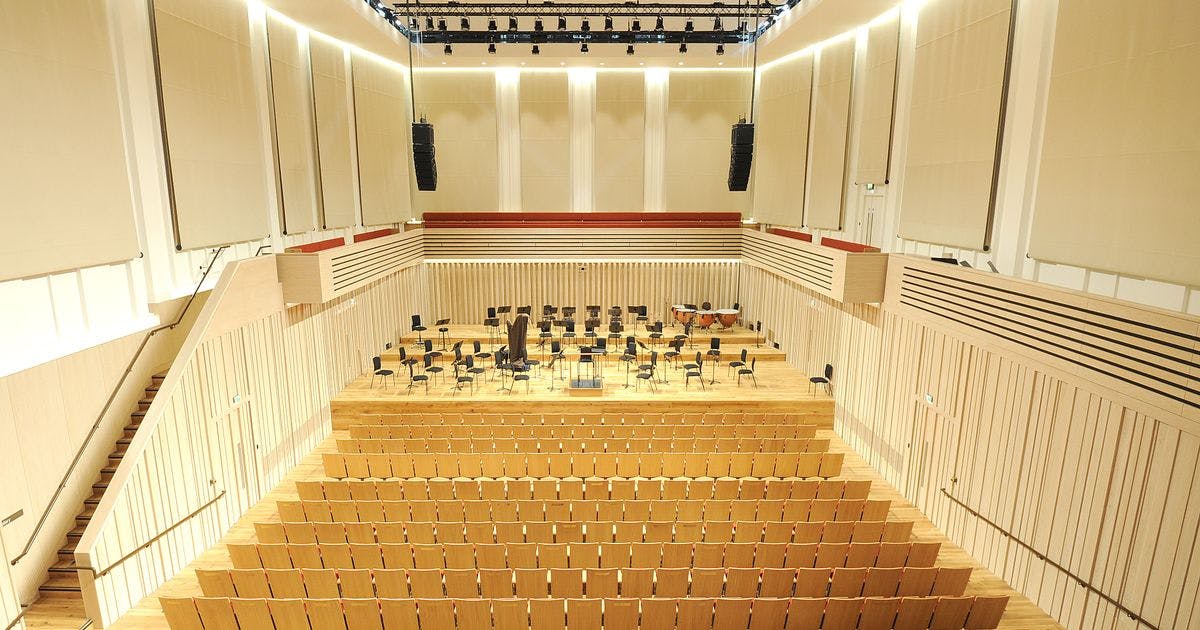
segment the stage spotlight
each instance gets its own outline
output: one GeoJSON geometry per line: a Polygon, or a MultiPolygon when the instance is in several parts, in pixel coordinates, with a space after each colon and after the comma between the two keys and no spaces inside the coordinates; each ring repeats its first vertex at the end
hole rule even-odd
{"type": "Polygon", "coordinates": [[[540,17],[535,19],[534,26],[534,30],[541,33],[544,29],[543,23],[540,17]]]}
{"type": "Polygon", "coordinates": [[[427,16],[425,19],[425,30],[430,31],[434,29],[434,22],[432,16],[427,16]]]}
{"type": "Polygon", "coordinates": [[[664,21],[663,17],[659,16],[656,18],[655,29],[657,31],[664,31],[664,21]]]}
{"type": "Polygon", "coordinates": [[[604,30],[609,31],[613,31],[613,21],[611,16],[605,16],[604,21],[604,30]]]}
{"type": "Polygon", "coordinates": [[[445,18],[439,18],[438,23],[437,21],[438,30],[443,31],[447,31],[447,24],[445,18]]]}
{"type": "Polygon", "coordinates": [[[681,53],[687,53],[687,46],[686,42],[681,42],[679,49],[680,54],[681,53]]]}
{"type": "Polygon", "coordinates": [[[694,32],[694,23],[692,19],[688,19],[685,24],[684,30],[687,32],[694,32]]]}
{"type": "Polygon", "coordinates": [[[714,19],[713,30],[716,31],[722,31],[723,28],[720,17],[716,16],[714,19]]]}
{"type": "Polygon", "coordinates": [[[452,55],[453,52],[452,45],[448,43],[444,45],[444,54],[447,55],[452,55]]]}
{"type": "Polygon", "coordinates": [[[581,48],[580,51],[582,54],[586,54],[589,52],[589,48],[587,43],[586,42],[581,44],[581,48]]]}
{"type": "Polygon", "coordinates": [[[716,47],[716,54],[719,55],[723,55],[725,52],[724,45],[719,43],[716,47]]]}
{"type": "Polygon", "coordinates": [[[538,45],[534,44],[531,51],[533,55],[539,55],[540,53],[540,49],[538,45]]]}
{"type": "Polygon", "coordinates": [[[631,44],[627,46],[626,53],[628,55],[633,55],[635,54],[635,50],[634,45],[631,44]]]}
{"type": "Polygon", "coordinates": [[[563,31],[567,30],[567,19],[563,16],[558,16],[558,30],[563,31]]]}
{"type": "Polygon", "coordinates": [[[471,27],[470,20],[464,16],[460,18],[460,26],[461,30],[465,31],[469,31],[471,27]]]}
{"type": "Polygon", "coordinates": [[[508,24],[508,31],[517,31],[519,27],[517,19],[515,16],[510,16],[508,24]]]}
{"type": "Polygon", "coordinates": [[[738,27],[738,32],[744,33],[747,29],[747,22],[745,21],[740,21],[738,27]]]}
{"type": "Polygon", "coordinates": [[[495,43],[489,43],[488,45],[487,52],[490,54],[496,54],[496,47],[495,43]]]}
{"type": "Polygon", "coordinates": [[[584,17],[581,22],[580,30],[583,32],[590,32],[590,26],[588,18],[584,17]]]}
{"type": "Polygon", "coordinates": [[[410,23],[409,23],[411,31],[412,30],[418,30],[419,28],[419,23],[418,19],[414,17],[410,19],[410,23]]]}
{"type": "Polygon", "coordinates": [[[495,18],[489,18],[488,22],[487,31],[497,31],[497,24],[495,18]]]}

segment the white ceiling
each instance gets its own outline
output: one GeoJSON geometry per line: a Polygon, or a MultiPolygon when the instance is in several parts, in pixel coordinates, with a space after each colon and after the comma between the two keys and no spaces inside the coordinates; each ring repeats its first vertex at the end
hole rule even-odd
{"type": "MultiPolygon", "coordinates": [[[[522,44],[500,44],[496,55],[489,55],[484,45],[456,45],[451,56],[444,55],[441,44],[413,47],[415,67],[448,67],[473,68],[501,66],[638,68],[643,67],[697,68],[749,68],[752,64],[752,46],[725,45],[725,55],[717,56],[713,44],[690,44],[687,54],[680,54],[675,44],[639,44],[633,57],[625,54],[625,45],[593,44],[585,56],[576,45],[543,44],[539,55],[532,55],[530,46],[522,44]]],[[[361,0],[260,0],[264,5],[309,28],[401,63],[407,63],[409,54],[406,40],[361,0]]],[[[899,4],[901,0],[804,0],[783,17],[759,42],[759,64],[819,42],[866,23],[880,14],[899,4]]],[[[592,28],[602,27],[602,20],[592,20],[592,28]]],[[[643,30],[653,27],[643,20],[643,30]]],[[[617,20],[617,28],[628,27],[617,20]]]]}

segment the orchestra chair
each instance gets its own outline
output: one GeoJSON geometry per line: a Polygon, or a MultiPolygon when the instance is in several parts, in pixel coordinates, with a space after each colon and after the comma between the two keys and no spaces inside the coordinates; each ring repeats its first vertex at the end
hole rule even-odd
{"type": "MultiPolygon", "coordinates": [[[[455,380],[456,384],[454,388],[455,391],[461,390],[464,384],[470,384],[470,393],[474,394],[474,374],[476,370],[482,371],[482,368],[476,368],[474,364],[474,357],[471,355],[466,355],[461,362],[462,367],[465,368],[465,373],[457,375],[455,380]]],[[[456,375],[457,369],[458,362],[456,362],[456,375]]]]}
{"type": "Polygon", "coordinates": [[[663,322],[659,320],[652,326],[648,327],[649,332],[648,337],[651,341],[652,345],[660,342],[663,336],[663,322]]]}
{"type": "Polygon", "coordinates": [[[650,363],[639,365],[639,371],[636,377],[638,379],[635,385],[635,391],[639,388],[640,382],[644,380],[648,381],[652,390],[657,392],[657,387],[654,379],[655,371],[657,367],[658,355],[658,351],[651,351],[650,356],[650,363]]]}
{"type": "Polygon", "coordinates": [[[740,386],[742,377],[746,375],[750,375],[755,388],[757,388],[757,383],[755,373],[755,366],[757,358],[756,357],[751,360],[749,367],[743,367],[738,370],[738,385],[740,386]]]}
{"type": "Polygon", "coordinates": [[[699,378],[702,389],[705,389],[702,372],[703,366],[703,355],[697,350],[695,357],[695,363],[684,364],[685,374],[685,389],[687,389],[691,378],[695,377],[699,378]]]}
{"type": "MultiPolygon", "coordinates": [[[[426,393],[428,393],[428,387],[429,375],[423,372],[419,374],[415,374],[415,359],[414,362],[409,364],[408,365],[410,380],[407,389],[412,390],[417,382],[424,383],[426,393]]],[[[424,365],[427,370],[430,366],[431,362],[431,357],[425,357],[424,361],[424,365]]]]}
{"type": "Polygon", "coordinates": [[[832,387],[831,382],[833,374],[833,366],[830,364],[826,364],[823,372],[823,376],[816,376],[810,377],[810,392],[812,392],[817,385],[824,385],[828,394],[832,397],[832,387]]]}
{"type": "Polygon", "coordinates": [[[390,376],[393,380],[393,387],[395,383],[395,374],[393,370],[387,369],[382,369],[381,356],[375,356],[372,358],[373,370],[371,384],[372,389],[373,387],[374,381],[377,376],[386,384],[386,379],[390,376]]]}
{"type": "Polygon", "coordinates": [[[481,346],[481,342],[476,339],[473,343],[473,357],[477,359],[484,360],[491,358],[492,353],[482,351],[481,346]]]}
{"type": "Polygon", "coordinates": [[[641,324],[645,325],[646,322],[648,322],[648,310],[646,305],[641,305],[637,307],[636,313],[637,313],[635,320],[635,332],[636,330],[636,325],[641,324]]]}
{"type": "Polygon", "coordinates": [[[433,364],[433,359],[441,356],[440,353],[434,352],[427,352],[424,354],[425,370],[424,368],[425,373],[435,376],[440,375],[444,383],[444,368],[433,364]]]}
{"type": "Polygon", "coordinates": [[[727,362],[727,371],[731,371],[732,369],[745,367],[747,359],[748,351],[747,349],[743,348],[740,353],[739,359],[727,362]]]}
{"type": "Polygon", "coordinates": [[[544,353],[544,346],[547,340],[553,338],[553,334],[551,328],[553,321],[549,319],[545,319],[537,323],[539,330],[539,341],[538,346],[543,348],[544,353]]]}
{"type": "Polygon", "coordinates": [[[428,329],[422,325],[421,317],[418,313],[411,316],[411,330],[418,333],[418,339],[415,345],[419,346],[422,345],[423,341],[422,333],[428,329]]]}

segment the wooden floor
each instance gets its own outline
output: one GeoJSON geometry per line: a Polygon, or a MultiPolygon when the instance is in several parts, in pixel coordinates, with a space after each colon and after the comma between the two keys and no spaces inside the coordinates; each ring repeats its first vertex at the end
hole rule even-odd
{"type": "MultiPolygon", "coordinates": [[[[661,405],[677,406],[685,402],[706,406],[711,410],[745,410],[747,405],[758,405],[765,409],[810,410],[817,416],[832,416],[832,401],[821,392],[810,392],[806,377],[780,361],[759,367],[759,388],[744,382],[742,388],[722,369],[712,390],[684,390],[674,374],[669,374],[670,385],[662,385],[657,393],[622,388],[623,371],[607,383],[601,398],[571,398],[558,389],[550,392],[548,377],[535,380],[527,395],[522,387],[515,393],[497,392],[498,382],[486,384],[473,396],[463,392],[451,393],[449,383],[431,386],[429,394],[405,392],[404,388],[371,388],[369,373],[350,384],[333,402],[335,427],[350,424],[347,417],[365,410],[373,412],[451,411],[476,412],[482,408],[496,414],[497,405],[512,405],[526,413],[548,412],[553,409],[594,410],[598,400],[625,410],[653,409],[661,405]]],[[[842,478],[872,480],[871,498],[891,500],[889,519],[914,521],[913,541],[942,542],[937,565],[975,567],[965,594],[1006,594],[1012,597],[999,627],[1033,629],[1061,627],[1048,615],[993,574],[984,569],[960,548],[948,542],[942,533],[830,430],[821,428],[816,437],[831,439],[830,451],[846,453],[842,478]]],[[[349,437],[345,428],[337,428],[260,502],[251,508],[215,546],[209,549],[181,572],[120,619],[113,627],[143,630],[168,628],[156,597],[200,595],[195,569],[226,568],[232,566],[225,544],[255,541],[254,522],[278,521],[276,501],[297,498],[295,481],[324,479],[320,454],[336,451],[335,439],[349,437]]],[[[83,615],[81,610],[60,606],[36,606],[26,619],[30,628],[78,628],[83,615]]]]}

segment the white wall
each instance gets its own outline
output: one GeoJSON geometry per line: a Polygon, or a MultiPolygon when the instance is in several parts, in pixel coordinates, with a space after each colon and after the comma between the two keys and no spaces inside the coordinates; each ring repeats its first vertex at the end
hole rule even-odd
{"type": "MultiPolygon", "coordinates": [[[[989,261],[1003,274],[1191,314],[1200,314],[1200,287],[1190,287],[1040,261],[1027,255],[1049,82],[1058,0],[1017,3],[1011,72],[992,241],[989,251],[968,250],[903,239],[897,235],[902,199],[909,102],[912,90],[916,19],[922,0],[908,0],[900,5],[901,32],[890,177],[890,184],[871,190],[849,183],[842,231],[811,230],[817,236],[827,236],[872,244],[887,252],[899,252],[927,256],[952,256],[985,270],[989,261]]],[[[847,168],[854,172],[862,107],[861,101],[865,26],[852,33],[859,39],[847,168]]]]}

